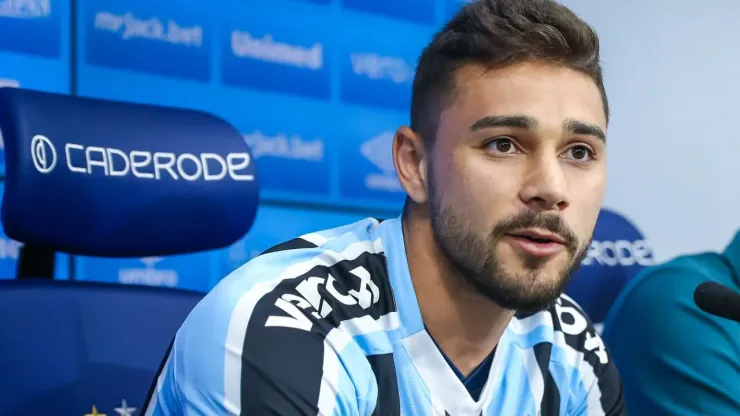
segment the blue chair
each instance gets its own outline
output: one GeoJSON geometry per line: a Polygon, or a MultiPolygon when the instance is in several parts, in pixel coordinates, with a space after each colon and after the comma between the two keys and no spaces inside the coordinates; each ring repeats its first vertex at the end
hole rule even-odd
{"type": "Polygon", "coordinates": [[[255,219],[259,197],[256,171],[247,145],[240,134],[226,122],[201,112],[83,98],[18,89],[0,88],[0,121],[6,152],[6,182],[2,208],[3,226],[8,237],[24,243],[18,271],[19,280],[0,283],[0,415],[82,415],[86,414],[137,415],[178,327],[203,295],[174,289],[52,280],[54,252],[103,257],[147,257],[189,253],[224,248],[244,237],[255,219]]]}
{"type": "Polygon", "coordinates": [[[138,415],[154,376],[179,326],[201,298],[203,294],[183,290],[86,282],[43,280],[9,280],[0,282],[0,362],[0,415],[81,415],[91,413],[94,405],[100,413],[116,415],[115,408],[126,409],[129,415],[138,415]]]}

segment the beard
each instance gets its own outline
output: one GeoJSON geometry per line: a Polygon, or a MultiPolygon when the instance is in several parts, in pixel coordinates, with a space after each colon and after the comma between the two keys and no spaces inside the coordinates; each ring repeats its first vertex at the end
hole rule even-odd
{"type": "Polygon", "coordinates": [[[481,238],[475,231],[479,228],[470,223],[464,216],[455,214],[452,209],[441,205],[441,199],[432,191],[430,200],[433,235],[439,248],[465,284],[503,308],[521,312],[533,312],[545,309],[552,305],[565,290],[573,274],[580,266],[587,253],[588,244],[579,248],[578,239],[563,220],[556,214],[530,210],[524,212],[512,218],[499,222],[486,238],[481,238]],[[541,228],[557,234],[564,239],[569,261],[565,266],[553,272],[545,270],[544,266],[552,259],[533,256],[524,256],[520,258],[523,264],[523,272],[515,273],[507,271],[496,249],[501,239],[508,233],[530,227],[541,228]]]}

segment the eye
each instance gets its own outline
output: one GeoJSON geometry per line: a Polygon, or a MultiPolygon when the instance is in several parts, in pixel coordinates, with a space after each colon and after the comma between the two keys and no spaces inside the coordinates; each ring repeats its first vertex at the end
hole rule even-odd
{"type": "Polygon", "coordinates": [[[587,162],[594,159],[595,157],[594,151],[587,146],[583,145],[577,145],[568,149],[563,155],[566,158],[578,162],[587,162]]]}
{"type": "Polygon", "coordinates": [[[514,154],[518,152],[513,140],[509,138],[497,138],[486,143],[485,148],[488,151],[492,153],[503,154],[514,154]]]}

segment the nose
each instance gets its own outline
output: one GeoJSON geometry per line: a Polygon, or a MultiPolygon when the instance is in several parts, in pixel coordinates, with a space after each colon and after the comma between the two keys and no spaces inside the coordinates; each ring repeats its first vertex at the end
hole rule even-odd
{"type": "Polygon", "coordinates": [[[556,156],[548,155],[543,155],[531,159],[527,167],[527,171],[519,197],[522,202],[530,209],[541,211],[561,211],[567,208],[570,203],[568,196],[568,185],[563,168],[556,156]]]}

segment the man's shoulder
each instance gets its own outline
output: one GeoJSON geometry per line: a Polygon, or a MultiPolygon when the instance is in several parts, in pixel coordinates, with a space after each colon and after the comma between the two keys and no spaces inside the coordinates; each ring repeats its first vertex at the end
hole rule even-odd
{"type": "Polygon", "coordinates": [[[205,297],[192,313],[191,323],[198,325],[202,322],[228,322],[227,332],[238,332],[243,338],[248,331],[260,332],[266,327],[280,327],[306,331],[337,326],[343,321],[368,315],[376,318],[395,309],[391,293],[382,242],[376,230],[381,221],[373,219],[366,219],[348,225],[304,235],[277,245],[267,250],[227,276],[205,297]]]}

